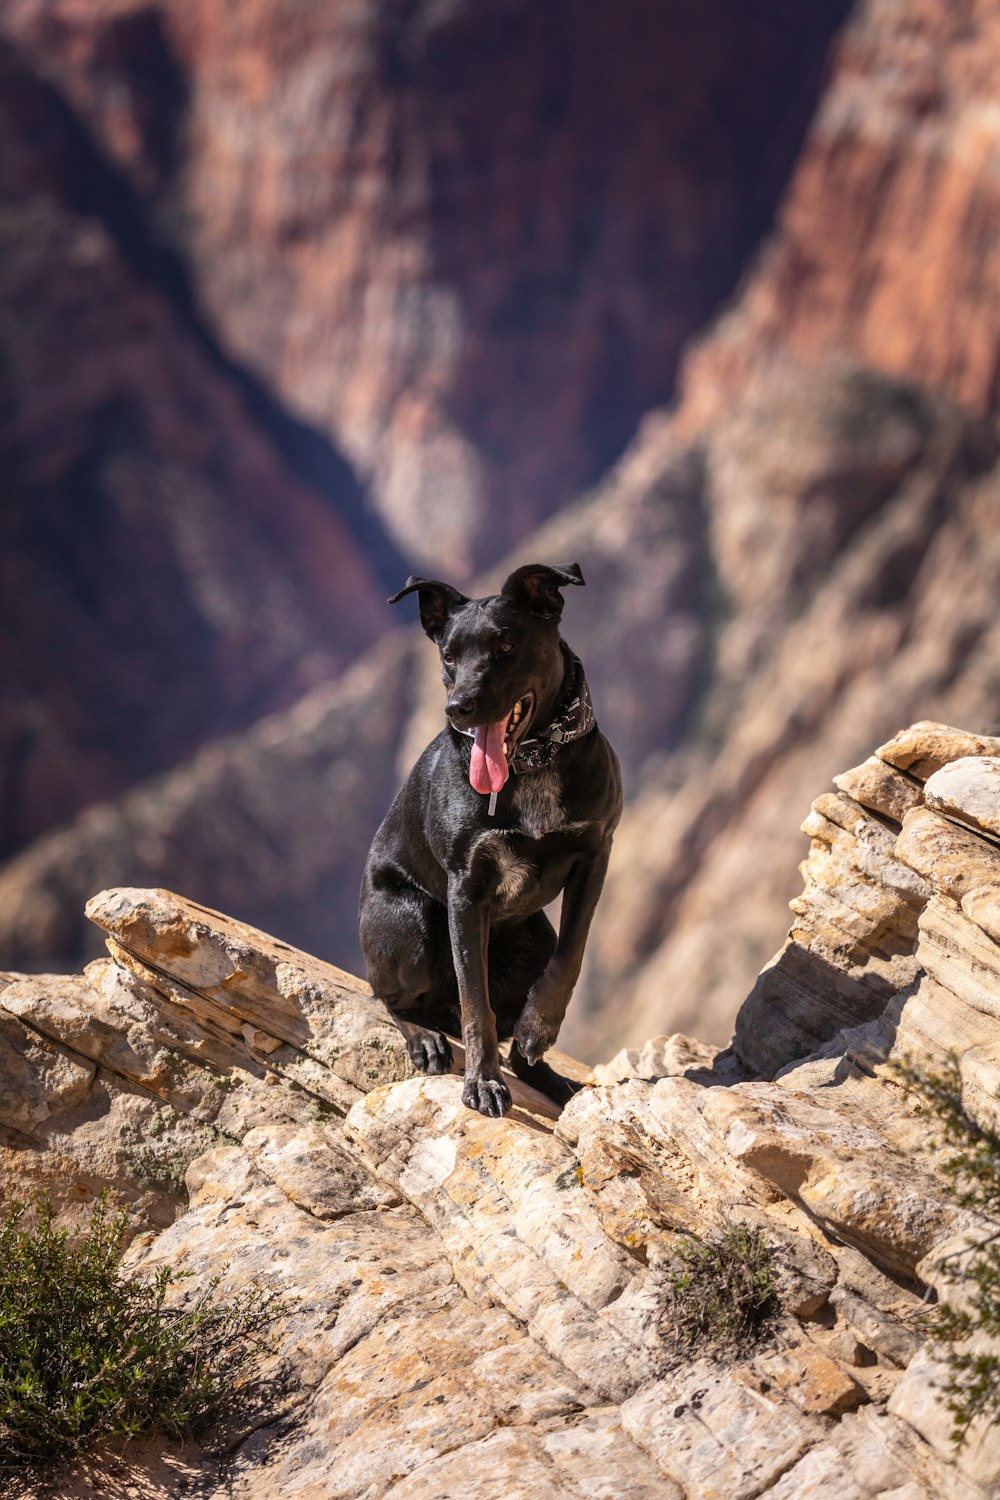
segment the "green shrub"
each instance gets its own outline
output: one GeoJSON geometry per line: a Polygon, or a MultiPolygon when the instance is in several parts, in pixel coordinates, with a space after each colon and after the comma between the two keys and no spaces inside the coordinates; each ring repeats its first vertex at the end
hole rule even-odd
{"type": "Polygon", "coordinates": [[[979,1334],[1000,1342],[1000,1132],[973,1119],[962,1104],[962,1089],[957,1060],[951,1057],[946,1073],[931,1074],[910,1063],[896,1063],[898,1072],[927,1100],[941,1137],[928,1143],[930,1149],[951,1148],[941,1167],[955,1203],[982,1216],[994,1228],[967,1254],[938,1263],[946,1278],[962,1288],[962,1307],[944,1301],[928,1331],[929,1348],[945,1357],[949,1375],[941,1388],[953,1418],[952,1440],[958,1448],[965,1440],[971,1423],[978,1417],[1000,1419],[1000,1353],[969,1349],[969,1341],[979,1334]]]}
{"type": "Polygon", "coordinates": [[[779,1309],[770,1250],[759,1230],[734,1223],[720,1233],[704,1238],[678,1237],[664,1280],[665,1307],[661,1316],[661,1329],[672,1334],[678,1354],[738,1355],[759,1341],[779,1309]]]}
{"type": "Polygon", "coordinates": [[[14,1203],[0,1227],[0,1469],[15,1470],[42,1460],[73,1456],[111,1441],[157,1431],[177,1438],[198,1432],[225,1407],[260,1355],[273,1347],[269,1326],[290,1307],[261,1286],[246,1287],[226,1303],[217,1297],[220,1275],[180,1302],[167,1296],[187,1274],[165,1267],[144,1278],[121,1268],[128,1214],[111,1212],[104,1197],[97,1203],[83,1237],[75,1240],[55,1225],[52,1202],[14,1203]]]}

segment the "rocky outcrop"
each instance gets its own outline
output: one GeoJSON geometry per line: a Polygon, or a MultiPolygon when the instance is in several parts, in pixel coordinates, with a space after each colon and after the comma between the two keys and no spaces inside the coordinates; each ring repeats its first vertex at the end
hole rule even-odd
{"type": "Polygon", "coordinates": [[[831,854],[811,857],[801,954],[857,987],[860,948],[878,957],[880,938],[855,920],[929,891],[900,989],[843,1028],[836,983],[827,1017],[816,1022],[820,991],[751,996],[731,1051],[722,1055],[684,1038],[663,1039],[587,1081],[561,1115],[515,1082],[515,1109],[502,1121],[465,1110],[458,1078],[413,1076],[400,1038],[364,985],[282,942],[163,891],[107,890],[88,905],[111,950],[81,978],[9,978],[0,993],[0,1095],[7,1183],[48,1183],[69,1220],[106,1184],[134,1207],[139,1234],[129,1254],[137,1269],[168,1262],[199,1275],[224,1263],[229,1287],[262,1278],[301,1300],[288,1313],[254,1401],[224,1436],[226,1472],[199,1451],[169,1452],[171,1481],[141,1453],[129,1460],[147,1495],[167,1494],[179,1474],[206,1496],[434,1497],[472,1487],[500,1496],[623,1494],[701,1500],[711,1495],[989,1500],[1000,1468],[997,1430],[980,1425],[956,1454],[934,1363],[920,1344],[926,1287],[949,1291],[938,1262],[957,1237],[986,1229],[947,1197],[921,1105],[890,1062],[901,1053],[926,1062],[957,1052],[970,1109],[990,1109],[1000,1081],[1000,1024],[992,975],[1000,971],[1000,854],[978,808],[1000,759],[987,741],[936,725],[917,724],[841,780],[841,821],[816,826],[831,854]],[[665,1311],[664,1281],[678,1233],[700,1234],[733,1222],[757,1228],[771,1248],[782,1312],[771,1340],[734,1358],[679,1357],[665,1311]],[[150,1173],[191,1157],[182,1191],[151,1192],[150,1173]],[[749,1065],[747,1037],[762,1038],[778,1018],[764,1076],[749,1065]],[[801,1037],[828,1035],[804,1058],[801,1037]]]}
{"type": "Polygon", "coordinates": [[[1000,876],[1000,853],[991,841],[997,804],[993,791],[1000,768],[1000,741],[924,721],[891,739],[863,764],[835,778],[839,791],[818,797],[801,829],[811,840],[810,854],[801,866],[806,888],[791,904],[795,919],[784,947],[765,969],[738,1015],[734,1045],[743,1064],[769,1076],[799,1054],[807,1054],[840,1032],[884,1017],[891,998],[916,986],[906,1022],[894,1022],[908,1037],[913,1016],[927,1005],[919,990],[926,979],[939,990],[953,978],[958,994],[938,995],[933,1008],[941,1013],[931,1043],[917,1049],[940,1067],[949,1048],[940,1039],[951,1035],[962,1054],[975,1045],[979,1013],[1000,1019],[1000,1005],[993,995],[998,977],[991,956],[997,934],[995,894],[1000,876]],[[945,954],[963,953],[951,972],[945,954]],[[948,901],[964,903],[962,910],[949,912],[948,901]],[[969,833],[954,826],[955,819],[969,823],[969,833]]]}
{"type": "Polygon", "coordinates": [[[60,0],[17,0],[3,20],[86,118],[109,156],[142,196],[151,223],[183,255],[218,340],[345,453],[368,484],[370,501],[413,561],[466,574],[492,562],[549,513],[595,480],[624,447],[644,410],[669,398],[681,347],[729,292],[771,215],[812,108],[828,39],[845,12],[847,0],[763,5],[714,0],[695,8],[646,0],[559,1],[540,8],[526,0],[404,5],[383,0],[303,6],[296,0],[186,3],[109,0],[83,7],[60,0]]]}

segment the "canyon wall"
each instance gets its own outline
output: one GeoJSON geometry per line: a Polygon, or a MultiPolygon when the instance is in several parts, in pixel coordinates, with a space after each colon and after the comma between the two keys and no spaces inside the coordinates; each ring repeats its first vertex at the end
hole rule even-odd
{"type": "Polygon", "coordinates": [[[246,3],[112,0],[81,8],[70,0],[14,0],[3,21],[84,118],[139,195],[155,231],[182,256],[217,340],[347,456],[367,486],[367,499],[411,561],[466,575],[499,557],[543,517],[594,480],[621,451],[645,409],[670,397],[680,348],[727,294],[768,222],[813,107],[828,39],[847,8],[843,1],[687,5],[640,0],[428,3],[397,0],[250,0],[246,3]]]}
{"type": "Polygon", "coordinates": [[[170,767],[207,738],[247,724],[342,670],[383,629],[382,585],[350,518],[357,488],[345,463],[335,492],[322,491],[291,462],[254,410],[253,394],[194,319],[182,319],[157,280],[138,211],[62,98],[0,36],[0,306],[0,391],[4,496],[0,517],[0,672],[4,702],[0,731],[0,854],[8,854],[89,802],[114,795],[147,774],[170,767]]]}
{"type": "Polygon", "coordinates": [[[689,361],[684,379],[687,420],[696,427],[740,388],[774,365],[814,365],[838,353],[944,391],[971,410],[996,417],[1000,408],[1000,188],[995,170],[1000,134],[995,78],[1000,36],[997,14],[988,1],[868,0],[857,7],[835,46],[830,77],[781,205],[775,231],[731,311],[689,361]]]}

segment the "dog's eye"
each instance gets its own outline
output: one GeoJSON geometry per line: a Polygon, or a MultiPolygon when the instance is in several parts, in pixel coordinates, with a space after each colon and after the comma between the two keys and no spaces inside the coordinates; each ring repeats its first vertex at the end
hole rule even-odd
{"type": "Polygon", "coordinates": [[[497,654],[504,655],[509,654],[513,649],[513,643],[501,640],[497,642],[496,647],[497,654]]]}
{"type": "Polygon", "coordinates": [[[444,650],[442,653],[442,660],[446,666],[452,666],[454,663],[454,654],[449,650],[444,650]]]}

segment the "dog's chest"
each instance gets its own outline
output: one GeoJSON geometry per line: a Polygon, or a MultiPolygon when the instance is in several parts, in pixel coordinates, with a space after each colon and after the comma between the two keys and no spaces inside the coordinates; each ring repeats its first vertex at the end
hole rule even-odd
{"type": "Polygon", "coordinates": [[[514,790],[512,805],[517,824],[506,829],[489,829],[477,838],[474,851],[476,864],[485,859],[488,864],[479,868],[490,871],[493,898],[499,909],[509,911],[514,907],[542,905],[553,899],[562,886],[571,857],[564,850],[558,854],[544,854],[525,844],[524,839],[542,839],[546,834],[577,831],[587,825],[569,821],[561,796],[561,785],[558,774],[546,768],[520,778],[514,790]]]}
{"type": "Polygon", "coordinates": [[[531,837],[539,838],[549,833],[564,829],[567,825],[566,813],[561,798],[561,781],[557,772],[547,767],[520,776],[513,795],[513,808],[517,815],[522,830],[531,837]]]}

